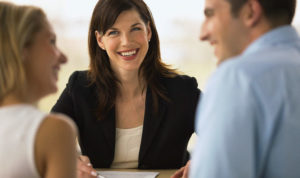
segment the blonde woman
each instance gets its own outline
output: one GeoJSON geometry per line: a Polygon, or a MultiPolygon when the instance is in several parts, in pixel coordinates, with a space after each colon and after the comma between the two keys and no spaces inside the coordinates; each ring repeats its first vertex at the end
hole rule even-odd
{"type": "Polygon", "coordinates": [[[55,46],[56,36],[43,11],[37,7],[27,6],[20,6],[5,2],[0,2],[0,100],[0,160],[2,163],[0,167],[0,178],[17,178],[21,177],[26,178],[48,177],[57,178],[71,178],[76,177],[76,151],[75,146],[76,128],[72,121],[65,116],[52,114],[48,115],[38,110],[35,105],[40,99],[46,95],[57,91],[56,83],[59,69],[61,64],[65,63],[67,60],[63,53],[55,46]]]}

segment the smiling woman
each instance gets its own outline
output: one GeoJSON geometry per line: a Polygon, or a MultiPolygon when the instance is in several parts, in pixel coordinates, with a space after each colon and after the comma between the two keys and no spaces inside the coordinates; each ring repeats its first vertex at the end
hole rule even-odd
{"type": "Polygon", "coordinates": [[[58,72],[60,68],[60,64],[65,63],[67,59],[56,47],[56,36],[51,26],[47,22],[45,25],[45,29],[36,35],[35,39],[35,43],[33,43],[27,47],[24,51],[24,66],[27,70],[26,71],[26,75],[28,78],[27,82],[31,87],[31,91],[33,91],[38,97],[46,95],[57,91],[56,83],[58,79],[58,72]]]}
{"type": "Polygon", "coordinates": [[[116,20],[113,26],[108,29],[105,34],[96,30],[96,34],[97,42],[100,47],[107,52],[110,60],[110,64],[112,68],[115,72],[118,78],[125,78],[120,80],[126,80],[126,75],[127,71],[134,70],[137,72],[145,57],[148,50],[148,43],[151,38],[151,33],[150,24],[143,21],[140,17],[139,13],[135,10],[131,10],[122,12],[116,20]]]}
{"type": "Polygon", "coordinates": [[[90,68],[86,71],[77,71],[72,74],[66,88],[54,106],[52,111],[65,113],[74,119],[79,128],[80,135],[79,142],[83,155],[81,160],[89,161],[79,161],[78,167],[80,174],[84,176],[94,170],[88,164],[90,160],[94,168],[132,168],[149,169],[178,168],[184,165],[190,157],[187,151],[187,144],[191,135],[194,131],[194,115],[200,93],[195,78],[179,74],[161,61],[159,37],[150,10],[142,0],[99,0],[94,9],[90,24],[88,45],[89,43],[90,68]]]}
{"type": "Polygon", "coordinates": [[[0,2],[0,74],[0,161],[6,161],[5,166],[0,166],[0,177],[8,177],[12,178],[23,177],[54,177],[59,178],[72,177],[76,177],[75,166],[76,153],[75,144],[76,126],[66,116],[44,113],[38,110],[35,105],[41,98],[56,91],[57,74],[61,64],[65,63],[67,59],[61,51],[56,47],[55,38],[55,34],[43,11],[40,8],[32,6],[20,6],[5,2],[0,2]]]}

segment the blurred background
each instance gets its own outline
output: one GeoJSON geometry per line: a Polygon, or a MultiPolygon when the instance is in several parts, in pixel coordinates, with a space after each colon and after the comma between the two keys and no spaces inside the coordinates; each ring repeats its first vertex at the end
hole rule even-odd
{"type": "MultiPolygon", "coordinates": [[[[157,28],[160,37],[162,58],[164,62],[171,65],[187,75],[193,76],[197,79],[199,88],[203,90],[207,79],[214,70],[216,66],[213,50],[208,43],[199,41],[199,36],[201,24],[204,18],[203,12],[204,0],[144,0],[152,12],[157,28]]],[[[42,7],[47,14],[56,32],[58,45],[69,59],[67,64],[63,66],[60,73],[58,86],[60,90],[55,94],[51,95],[43,99],[39,104],[40,109],[48,113],[55,103],[66,84],[71,73],[76,70],[85,70],[88,68],[89,60],[87,46],[87,36],[90,19],[92,12],[97,0],[9,0],[17,4],[28,4],[42,7]]],[[[299,2],[296,12],[296,16],[293,23],[300,33],[300,8],[299,2]]]]}

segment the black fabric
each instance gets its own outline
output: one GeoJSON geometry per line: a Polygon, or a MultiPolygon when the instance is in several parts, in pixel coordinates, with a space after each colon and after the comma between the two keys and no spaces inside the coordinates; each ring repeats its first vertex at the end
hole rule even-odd
{"type": "MultiPolygon", "coordinates": [[[[159,98],[159,113],[156,117],[152,112],[152,102],[151,89],[147,87],[144,123],[139,158],[139,169],[171,169],[178,168],[184,165],[189,158],[187,147],[188,142],[191,135],[194,131],[194,124],[195,112],[199,97],[200,91],[197,87],[197,83],[195,78],[190,77],[183,75],[179,75],[173,78],[162,78],[161,81],[166,89],[168,98],[172,101],[169,103],[159,98]]],[[[95,168],[109,168],[114,158],[115,136],[115,109],[112,109],[108,119],[99,121],[96,117],[97,101],[97,94],[96,87],[92,85],[90,87],[87,77],[87,71],[77,71],[72,74],[66,87],[57,102],[52,109],[52,112],[64,113],[74,120],[79,130],[79,142],[81,149],[83,155],[87,155],[90,159],[92,164],[95,168]]]]}

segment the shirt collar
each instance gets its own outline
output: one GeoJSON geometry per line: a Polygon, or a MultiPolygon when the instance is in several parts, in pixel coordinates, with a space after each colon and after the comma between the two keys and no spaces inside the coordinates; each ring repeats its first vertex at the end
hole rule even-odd
{"type": "Polygon", "coordinates": [[[296,40],[299,40],[299,37],[295,28],[289,25],[285,25],[274,29],[266,33],[260,37],[251,44],[249,46],[244,52],[243,54],[247,54],[255,52],[269,46],[274,46],[287,43],[290,43],[296,40]]]}

